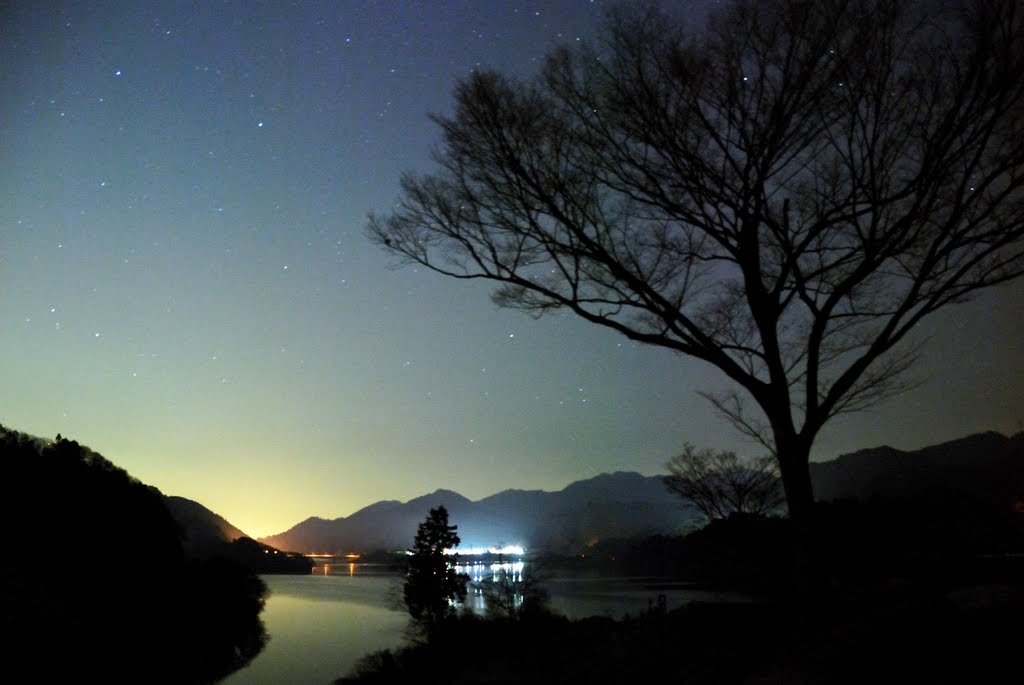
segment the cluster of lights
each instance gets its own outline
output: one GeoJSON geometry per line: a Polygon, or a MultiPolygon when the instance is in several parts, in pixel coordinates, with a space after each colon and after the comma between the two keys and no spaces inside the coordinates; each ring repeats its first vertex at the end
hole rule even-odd
{"type": "Polygon", "coordinates": [[[456,550],[446,548],[445,553],[450,555],[454,554],[470,556],[476,556],[489,554],[500,555],[524,555],[525,549],[519,545],[507,545],[499,548],[494,546],[486,548],[480,547],[474,547],[456,550]]]}

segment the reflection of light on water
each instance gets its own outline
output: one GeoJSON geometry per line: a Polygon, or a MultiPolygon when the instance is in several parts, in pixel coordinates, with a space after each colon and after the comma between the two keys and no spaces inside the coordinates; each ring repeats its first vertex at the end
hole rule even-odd
{"type": "Polygon", "coordinates": [[[469,575],[468,591],[464,604],[465,608],[478,615],[484,615],[487,610],[487,600],[489,593],[493,599],[495,593],[506,596],[516,609],[524,603],[524,597],[519,586],[524,582],[525,561],[521,560],[502,562],[494,562],[476,561],[455,565],[455,571],[469,575]]]}
{"type": "Polygon", "coordinates": [[[521,560],[513,562],[490,563],[481,561],[464,564],[455,564],[455,570],[459,573],[464,573],[470,577],[470,582],[477,583],[489,581],[498,582],[504,578],[515,583],[522,582],[525,563],[521,560]]]}
{"type": "Polygon", "coordinates": [[[343,576],[347,577],[372,576],[394,576],[398,573],[395,565],[390,563],[381,563],[365,562],[353,555],[339,555],[331,557],[319,557],[311,570],[311,574],[319,577],[324,576],[343,576]]]}

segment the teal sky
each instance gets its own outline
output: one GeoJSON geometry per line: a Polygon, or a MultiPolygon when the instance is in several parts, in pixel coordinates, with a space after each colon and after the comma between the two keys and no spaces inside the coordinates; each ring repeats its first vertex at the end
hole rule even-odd
{"type": "MultiPolygon", "coordinates": [[[[715,370],[660,350],[644,348],[565,315],[538,320],[492,307],[487,289],[412,269],[394,270],[363,234],[367,211],[384,210],[396,199],[402,170],[425,171],[437,131],[425,115],[447,110],[454,80],[483,65],[529,75],[550,47],[592,35],[603,10],[602,2],[350,2],[276,3],[21,3],[0,16],[0,326],[0,423],[47,438],[60,433],[84,443],[163,492],[195,499],[255,537],[280,532],[309,516],[340,517],[380,499],[408,499],[443,486],[477,499],[509,487],[559,489],[569,482],[615,469],[654,474],[683,443],[751,451],[695,392],[727,386],[715,370]]],[[[982,430],[1017,431],[1024,414],[1024,287],[1017,283],[932,319],[920,334],[933,336],[920,370],[921,387],[870,412],[836,422],[818,441],[817,458],[884,443],[908,449],[982,430]]]]}

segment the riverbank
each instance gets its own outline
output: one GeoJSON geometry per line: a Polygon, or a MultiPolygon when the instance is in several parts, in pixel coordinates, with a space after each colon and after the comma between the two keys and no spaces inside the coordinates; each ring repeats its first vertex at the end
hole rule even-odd
{"type": "Polygon", "coordinates": [[[933,594],[918,586],[895,584],[746,603],[692,603],[668,612],[654,609],[618,620],[602,617],[573,620],[547,612],[518,621],[463,616],[454,621],[437,643],[377,652],[366,657],[353,673],[336,681],[338,685],[439,682],[467,684],[484,683],[671,682],[722,684],[914,682],[943,683],[1003,683],[1017,672],[1022,632],[1019,619],[1024,602],[1020,587],[1008,585],[969,587],[944,595],[933,594]]]}

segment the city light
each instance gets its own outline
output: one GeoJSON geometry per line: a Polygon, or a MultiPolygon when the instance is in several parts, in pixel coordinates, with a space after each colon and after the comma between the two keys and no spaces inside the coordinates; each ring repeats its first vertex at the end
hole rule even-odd
{"type": "Polygon", "coordinates": [[[498,555],[523,555],[525,552],[525,548],[519,545],[507,545],[499,548],[495,546],[486,548],[480,547],[472,547],[464,549],[446,549],[444,554],[455,554],[467,556],[476,556],[489,554],[498,555]]]}

